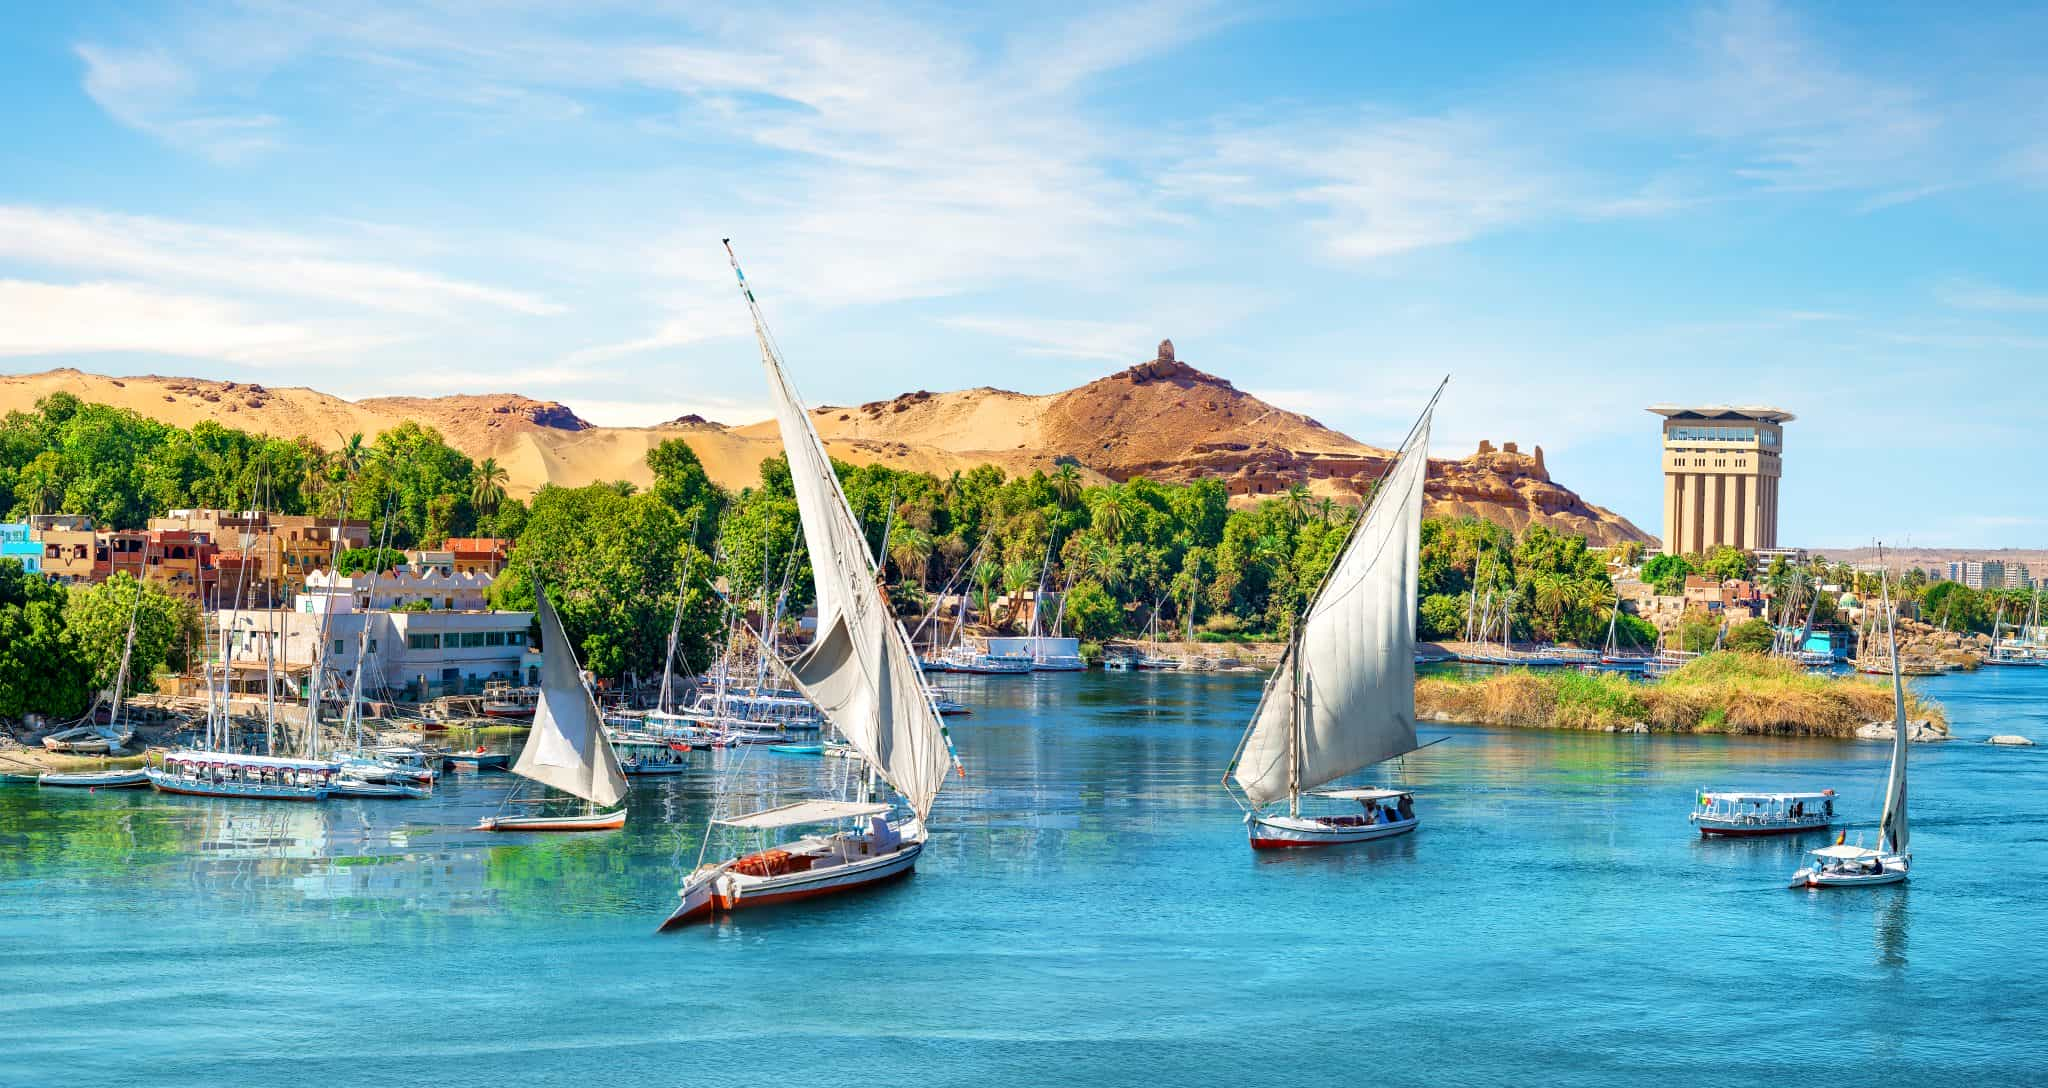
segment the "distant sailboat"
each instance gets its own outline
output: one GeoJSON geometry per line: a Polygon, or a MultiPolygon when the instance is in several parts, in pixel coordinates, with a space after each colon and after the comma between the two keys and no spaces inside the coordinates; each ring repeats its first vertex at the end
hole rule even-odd
{"type": "Polygon", "coordinates": [[[1846,843],[1845,838],[1812,853],[1812,863],[1796,872],[1790,887],[1820,888],[1898,883],[1907,880],[1911,859],[1907,810],[1907,765],[1910,728],[1906,716],[1902,674],[1899,666],[1896,617],[1889,594],[1888,575],[1880,573],[1890,654],[1891,674],[1894,697],[1894,741],[1876,850],[1846,843]]]}
{"type": "Polygon", "coordinates": [[[1332,845],[1387,837],[1412,831],[1418,823],[1408,791],[1376,788],[1321,788],[1362,768],[1415,751],[1414,662],[1421,515],[1428,460],[1428,437],[1436,396],[1432,398],[1306,611],[1295,623],[1293,636],[1227,769],[1225,782],[1243,793],[1250,841],[1254,849],[1332,845]],[[1306,816],[1300,811],[1303,794],[1362,804],[1362,815],[1306,816]],[[1283,798],[1288,803],[1284,814],[1265,811],[1283,798]]]}
{"type": "MultiPolygon", "coordinates": [[[[511,772],[516,775],[583,800],[584,812],[555,815],[540,813],[496,815],[479,822],[476,831],[590,831],[619,829],[625,823],[627,785],[615,754],[604,734],[601,714],[581,676],[574,650],[544,589],[537,591],[537,618],[540,625],[544,653],[533,727],[511,772]]],[[[517,786],[504,803],[516,803],[517,786]]],[[[545,797],[523,803],[546,803],[545,797]]]]}
{"type": "Polygon", "coordinates": [[[880,571],[840,486],[833,466],[789,378],[734,256],[731,262],[752,317],[796,497],[814,578],[818,633],[813,643],[791,662],[770,655],[773,665],[826,715],[828,723],[867,767],[856,800],[812,799],[712,821],[698,865],[681,886],[679,904],[662,928],[740,909],[848,891],[909,874],[923,849],[930,809],[949,771],[958,767],[949,736],[925,686],[912,644],[881,591],[880,571]],[[796,840],[708,864],[702,861],[716,829],[767,836],[788,828],[821,828],[796,840]],[[877,779],[899,794],[909,813],[877,798],[877,779]]]}

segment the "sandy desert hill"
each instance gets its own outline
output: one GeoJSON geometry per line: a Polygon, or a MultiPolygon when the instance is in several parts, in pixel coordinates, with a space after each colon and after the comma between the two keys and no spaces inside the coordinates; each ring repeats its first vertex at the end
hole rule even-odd
{"type": "MultiPolygon", "coordinates": [[[[1042,396],[985,388],[938,393],[918,391],[856,407],[819,406],[812,416],[834,457],[942,475],[990,462],[1012,473],[1046,470],[1071,459],[1094,481],[1146,477],[1175,483],[1210,476],[1224,480],[1236,503],[1252,502],[1305,481],[1316,496],[1352,500],[1385,469],[1390,454],[1237,390],[1231,383],[1177,361],[1168,342],[1156,358],[1078,388],[1042,396]]],[[[650,428],[595,427],[561,404],[511,394],[374,398],[352,402],[311,389],[159,376],[110,377],[69,369],[0,378],[0,412],[30,409],[39,398],[61,391],[187,427],[204,420],[281,437],[304,436],[331,447],[355,431],[370,437],[409,418],[431,426],[471,458],[493,457],[508,470],[512,493],[525,496],[546,483],[574,486],[600,480],[652,481],[643,458],[657,443],[676,437],[688,441],[715,480],[735,489],[757,481],[759,462],[781,451],[772,420],[732,427],[691,417],[650,428]]],[[[1519,528],[1538,521],[1604,543],[1648,539],[1634,525],[1550,480],[1539,448],[1525,455],[1511,443],[1459,460],[1433,460],[1428,498],[1433,516],[1479,515],[1519,528]]]]}

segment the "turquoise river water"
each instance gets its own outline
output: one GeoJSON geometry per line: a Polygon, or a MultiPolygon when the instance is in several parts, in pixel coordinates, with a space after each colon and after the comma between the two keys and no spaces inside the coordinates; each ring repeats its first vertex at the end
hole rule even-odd
{"type": "MultiPolygon", "coordinates": [[[[1959,740],[1913,750],[1914,880],[1904,887],[1824,892],[1787,891],[1802,843],[1701,841],[1684,818],[1698,787],[1836,788],[1854,838],[1871,835],[1887,749],[1882,743],[1544,733],[1428,725],[1425,737],[1451,736],[1383,776],[1416,789],[1425,824],[1415,836],[1334,851],[1254,856],[1218,777],[1259,691],[1257,677],[1087,673],[950,681],[976,713],[954,725],[970,773],[941,796],[930,846],[914,878],[858,897],[769,909],[663,936],[654,933],[696,851],[727,753],[697,754],[698,772],[635,783],[627,830],[598,836],[495,836],[463,830],[497,807],[507,777],[452,777],[431,801],[288,805],[0,786],[0,1085],[1127,1085],[1306,1083],[1521,1085],[2041,1084],[2048,1080],[2048,751],[1982,745],[1995,732],[2048,741],[2048,668],[1934,678],[1923,687],[1947,706],[1959,740]]],[[[788,800],[829,775],[831,761],[753,751],[726,776],[745,800],[788,800]]]]}

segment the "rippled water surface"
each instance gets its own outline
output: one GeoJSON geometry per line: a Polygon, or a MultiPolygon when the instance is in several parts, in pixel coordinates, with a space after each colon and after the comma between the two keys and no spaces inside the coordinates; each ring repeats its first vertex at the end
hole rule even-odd
{"type": "Polygon", "coordinates": [[[977,713],[954,723],[970,777],[952,781],[934,813],[936,833],[913,879],[860,897],[743,914],[738,921],[656,936],[681,872],[693,863],[720,774],[753,801],[788,799],[829,776],[833,761],[763,752],[700,754],[693,774],[636,782],[625,832],[589,837],[498,837],[462,830],[497,807],[506,777],[455,777],[430,801],[287,805],[0,786],[0,1006],[9,1018],[0,1081],[6,1085],[1071,1084],[2041,1084],[2048,1075],[2048,749],[1993,749],[1982,738],[2016,732],[2048,744],[2048,668],[1926,680],[1963,739],[1913,751],[1914,881],[1891,889],[1786,891],[1800,843],[1700,841],[1684,818],[1698,787],[1836,788],[1856,835],[1873,836],[1884,744],[1531,733],[1431,725],[1427,737],[1450,736],[1384,776],[1419,790],[1419,834],[1339,851],[1254,857],[1218,777],[1258,693],[1258,678],[1088,674],[951,680],[977,713]]]}

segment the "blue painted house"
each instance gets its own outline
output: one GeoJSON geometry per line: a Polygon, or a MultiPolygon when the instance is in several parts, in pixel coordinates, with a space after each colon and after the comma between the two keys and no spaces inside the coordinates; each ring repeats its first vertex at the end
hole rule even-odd
{"type": "Polygon", "coordinates": [[[0,559],[18,559],[29,573],[40,573],[43,551],[41,543],[36,540],[28,523],[0,523],[0,559]]]}

